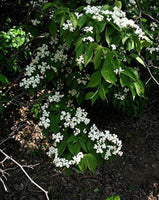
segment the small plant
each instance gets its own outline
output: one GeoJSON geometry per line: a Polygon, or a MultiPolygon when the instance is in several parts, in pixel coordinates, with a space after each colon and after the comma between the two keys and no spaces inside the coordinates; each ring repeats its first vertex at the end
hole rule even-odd
{"type": "Polygon", "coordinates": [[[110,196],[112,197],[108,197],[104,200],[120,200],[120,197],[118,196],[110,196]]]}

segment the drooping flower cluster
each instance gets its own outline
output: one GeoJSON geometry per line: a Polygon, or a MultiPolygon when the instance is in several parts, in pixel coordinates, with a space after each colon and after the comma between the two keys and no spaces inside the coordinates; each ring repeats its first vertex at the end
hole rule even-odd
{"type": "Polygon", "coordinates": [[[54,163],[56,167],[61,167],[61,168],[63,167],[70,168],[70,166],[75,165],[77,164],[77,166],[83,157],[83,153],[81,152],[80,151],[77,155],[73,156],[74,157],[70,160],[65,159],[67,158],[60,158],[58,155],[58,149],[55,147],[51,146],[49,149],[49,152],[47,152],[48,156],[52,157],[50,156],[54,155],[53,162],[54,163]]]}
{"type": "Polygon", "coordinates": [[[113,11],[105,10],[102,9],[102,6],[92,6],[88,5],[82,10],[84,10],[86,15],[91,14],[93,19],[97,19],[99,21],[103,21],[105,16],[107,21],[111,21],[115,24],[120,28],[129,28],[129,27],[134,29],[136,34],[142,39],[145,35],[141,28],[136,24],[134,23],[136,22],[131,19],[129,19],[126,17],[126,13],[121,10],[117,7],[115,7],[114,6],[113,11]]]}
{"type": "Polygon", "coordinates": [[[101,154],[105,153],[104,159],[108,160],[112,154],[121,156],[124,153],[121,150],[122,144],[121,140],[118,139],[117,135],[113,134],[109,134],[111,133],[107,130],[103,131],[105,132],[99,130],[94,123],[93,125],[90,129],[89,134],[88,132],[88,136],[94,143],[94,149],[96,149],[96,153],[100,153],[101,154]],[[110,145],[107,144],[108,140],[110,143],[110,145]],[[111,144],[112,142],[113,144],[113,145],[111,144]]]}
{"type": "Polygon", "coordinates": [[[83,109],[82,110],[79,106],[79,109],[78,107],[75,114],[72,118],[71,115],[69,112],[63,111],[62,111],[60,116],[60,120],[64,120],[64,124],[63,124],[65,128],[69,128],[68,127],[72,129],[73,129],[78,125],[81,123],[85,123],[83,124],[88,125],[90,121],[91,120],[87,118],[88,113],[83,109]]]}
{"type": "Polygon", "coordinates": [[[66,20],[65,24],[64,22],[63,25],[63,30],[70,30],[68,31],[73,32],[75,29],[72,22],[70,21],[72,20],[66,20]]]}
{"type": "Polygon", "coordinates": [[[42,115],[40,118],[39,126],[44,126],[44,127],[46,130],[49,126],[50,128],[50,121],[49,117],[50,113],[47,109],[49,108],[49,104],[53,102],[60,102],[60,101],[64,96],[65,95],[61,95],[59,92],[55,92],[55,94],[51,96],[49,96],[47,101],[42,107],[41,105],[42,115]]]}
{"type": "Polygon", "coordinates": [[[56,68],[47,64],[46,62],[41,61],[43,58],[48,57],[50,53],[48,49],[48,45],[44,44],[41,47],[37,48],[37,51],[35,57],[30,64],[26,66],[26,69],[25,76],[20,83],[20,87],[22,87],[22,86],[26,89],[28,89],[31,85],[34,88],[36,88],[42,79],[44,79],[44,77],[46,70],[48,70],[53,69],[55,73],[56,72],[57,72],[56,68]]]}

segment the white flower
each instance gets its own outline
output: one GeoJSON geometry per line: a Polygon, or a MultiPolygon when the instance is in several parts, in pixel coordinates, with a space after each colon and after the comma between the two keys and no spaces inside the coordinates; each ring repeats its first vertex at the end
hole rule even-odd
{"type": "Polygon", "coordinates": [[[66,20],[66,23],[63,23],[63,28],[62,26],[63,30],[70,30],[68,31],[72,32],[76,29],[73,27],[72,21],[71,23],[71,20],[66,20]]]}
{"type": "Polygon", "coordinates": [[[93,33],[93,28],[94,27],[90,26],[91,27],[87,26],[82,30],[87,33],[89,33],[87,32],[93,33]]]}
{"type": "Polygon", "coordinates": [[[116,48],[115,44],[113,44],[111,45],[112,49],[113,50],[117,49],[116,48]]]}
{"type": "Polygon", "coordinates": [[[86,37],[85,37],[81,40],[83,41],[86,42],[84,41],[94,42],[94,38],[93,38],[90,36],[86,37]]]}
{"type": "Polygon", "coordinates": [[[80,65],[84,64],[84,55],[79,56],[81,57],[76,58],[77,65],[82,66],[80,65]]]}

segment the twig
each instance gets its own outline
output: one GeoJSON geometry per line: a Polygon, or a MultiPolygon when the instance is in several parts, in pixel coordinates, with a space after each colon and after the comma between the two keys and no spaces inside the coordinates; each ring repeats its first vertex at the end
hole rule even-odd
{"type": "MultiPolygon", "coordinates": [[[[159,83],[153,75],[148,65],[145,63],[145,65],[149,73],[151,78],[155,81],[158,86],[159,84],[159,83]]],[[[149,80],[148,79],[148,81],[149,81],[149,80]]]]}
{"type": "Polygon", "coordinates": [[[159,23],[159,21],[150,15],[146,13],[142,12],[143,14],[143,15],[147,16],[151,19],[158,23],[159,23]]]}
{"type": "MultiPolygon", "coordinates": [[[[45,190],[33,180],[25,170],[24,167],[11,157],[6,154],[1,148],[0,151],[7,159],[9,159],[18,166],[27,177],[31,182],[43,192],[44,192],[47,200],[49,200],[48,191],[45,190]]],[[[6,187],[3,180],[1,178],[0,180],[2,183],[6,191],[6,187]]]]}
{"type": "Polygon", "coordinates": [[[142,15],[142,11],[139,3],[138,0],[135,0],[136,3],[139,11],[139,16],[140,22],[140,26],[142,29],[142,19],[141,21],[142,15]]]}

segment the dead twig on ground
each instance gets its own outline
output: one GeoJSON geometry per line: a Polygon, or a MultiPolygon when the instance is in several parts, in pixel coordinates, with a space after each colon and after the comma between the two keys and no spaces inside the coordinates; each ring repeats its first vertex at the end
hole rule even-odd
{"type": "MultiPolygon", "coordinates": [[[[23,166],[14,159],[6,154],[1,148],[0,151],[5,157],[0,163],[3,167],[4,166],[4,162],[7,160],[10,160],[20,168],[21,170],[32,183],[43,192],[44,192],[47,200],[49,200],[48,191],[47,191],[44,189],[31,178],[24,168],[25,167],[33,168],[36,165],[32,166],[34,165],[25,165],[23,166]]],[[[7,188],[3,179],[2,180],[3,176],[5,180],[7,180],[6,176],[9,175],[6,171],[5,169],[0,169],[0,171],[2,175],[0,178],[1,183],[2,183],[5,190],[6,191],[8,192],[7,188]]]]}

